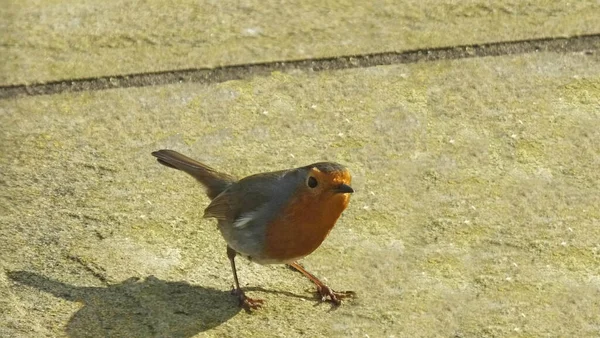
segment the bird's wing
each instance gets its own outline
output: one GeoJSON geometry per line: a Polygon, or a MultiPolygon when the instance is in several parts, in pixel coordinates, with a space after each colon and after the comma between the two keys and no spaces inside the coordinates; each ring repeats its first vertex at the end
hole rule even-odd
{"type": "Polygon", "coordinates": [[[227,189],[215,198],[205,210],[204,218],[215,218],[228,224],[236,228],[242,228],[251,224],[256,220],[267,221],[271,214],[275,212],[288,200],[290,195],[294,192],[296,183],[288,179],[281,179],[288,171],[281,171],[279,172],[267,173],[250,176],[241,180],[227,189]]]}

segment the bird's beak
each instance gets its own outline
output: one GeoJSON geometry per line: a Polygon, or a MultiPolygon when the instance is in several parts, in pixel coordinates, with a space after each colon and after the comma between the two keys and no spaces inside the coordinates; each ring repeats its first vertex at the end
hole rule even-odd
{"type": "Polygon", "coordinates": [[[354,192],[353,188],[348,185],[344,184],[341,184],[337,187],[336,187],[334,191],[337,193],[352,193],[354,192]]]}

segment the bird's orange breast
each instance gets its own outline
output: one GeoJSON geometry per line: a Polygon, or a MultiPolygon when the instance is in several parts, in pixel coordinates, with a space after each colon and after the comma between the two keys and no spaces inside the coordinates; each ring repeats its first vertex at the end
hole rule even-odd
{"type": "Polygon", "coordinates": [[[293,198],[282,210],[279,216],[268,224],[265,242],[265,253],[269,258],[283,263],[290,262],[308,255],[320,246],[348,204],[350,196],[346,194],[327,193],[317,198],[310,194],[300,194],[293,198]]]}

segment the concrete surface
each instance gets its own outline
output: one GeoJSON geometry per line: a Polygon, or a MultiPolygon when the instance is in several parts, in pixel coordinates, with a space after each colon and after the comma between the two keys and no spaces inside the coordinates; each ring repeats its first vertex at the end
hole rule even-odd
{"type": "MultiPolygon", "coordinates": [[[[0,337],[592,337],[600,335],[600,99],[600,57],[596,49],[586,53],[543,53],[399,65],[314,73],[300,71],[210,85],[187,84],[26,97],[0,101],[0,337]],[[303,165],[319,160],[337,160],[352,169],[355,191],[349,206],[325,243],[302,263],[337,290],[354,290],[359,296],[336,309],[314,301],[310,281],[282,266],[261,266],[239,259],[240,280],[250,296],[266,299],[266,307],[250,315],[239,310],[229,291],[233,282],[223,243],[213,221],[200,218],[208,201],[193,179],[157,164],[149,153],[163,147],[177,150],[237,176],[303,165]]],[[[2,74],[8,83],[59,78],[52,58],[26,70],[21,66],[45,50],[32,45],[30,53],[3,43],[13,54],[2,74]]],[[[568,21],[570,15],[595,2],[577,2],[570,8],[530,12],[544,22],[564,21],[568,32],[582,30],[586,16],[568,21]]],[[[113,72],[180,66],[179,61],[149,65],[143,54],[113,72]]],[[[510,31],[517,37],[545,34],[544,28],[518,20],[510,31]]],[[[111,69],[88,65],[87,72],[71,59],[69,76],[93,76],[111,69]]],[[[234,42],[221,47],[236,60],[255,60],[235,48],[247,48],[234,42]]],[[[439,30],[465,45],[474,37],[462,31],[439,30]]],[[[323,31],[327,34],[348,34],[336,17],[323,31]]],[[[457,26],[470,22],[464,14],[453,21],[457,26]]],[[[49,12],[47,20],[59,20],[63,12],[49,12]]],[[[234,17],[247,8],[241,5],[227,14],[234,17]]],[[[293,22],[282,22],[282,31],[292,31],[293,22]]],[[[99,52],[103,61],[116,57],[99,52]]],[[[331,54],[347,50],[334,45],[331,54]]],[[[28,6],[21,14],[36,15],[28,6]]],[[[159,36],[171,34],[157,26],[159,36]]],[[[143,17],[137,25],[150,25],[143,17]]],[[[402,29],[419,32],[413,25],[402,29]]],[[[370,49],[372,41],[358,47],[370,49]]]]}
{"type": "Polygon", "coordinates": [[[229,0],[211,1],[182,0],[176,3],[158,0],[64,1],[4,0],[0,15],[0,55],[9,62],[3,63],[4,71],[0,72],[0,85],[80,78],[247,63],[405,50],[478,43],[598,33],[600,29],[600,5],[597,0],[557,1],[537,0],[533,1],[507,0],[493,2],[481,0],[465,0],[343,1],[233,1],[229,0]]]}

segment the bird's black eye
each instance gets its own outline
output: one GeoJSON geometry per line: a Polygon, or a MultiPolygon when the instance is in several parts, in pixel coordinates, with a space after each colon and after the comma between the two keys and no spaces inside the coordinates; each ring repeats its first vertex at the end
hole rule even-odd
{"type": "Polygon", "coordinates": [[[318,183],[315,177],[310,176],[308,179],[307,184],[310,188],[313,188],[317,187],[318,183]]]}

